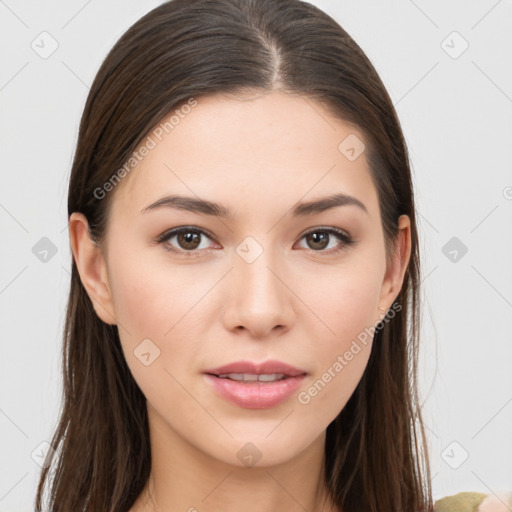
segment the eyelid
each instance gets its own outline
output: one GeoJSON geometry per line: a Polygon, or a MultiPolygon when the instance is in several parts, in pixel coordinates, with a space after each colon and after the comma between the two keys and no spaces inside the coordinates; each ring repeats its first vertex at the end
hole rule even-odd
{"type": "Polygon", "coordinates": [[[299,238],[302,238],[307,235],[312,233],[319,232],[328,232],[347,239],[352,240],[352,236],[346,231],[342,229],[331,226],[316,226],[316,227],[309,229],[302,234],[299,238]]]}

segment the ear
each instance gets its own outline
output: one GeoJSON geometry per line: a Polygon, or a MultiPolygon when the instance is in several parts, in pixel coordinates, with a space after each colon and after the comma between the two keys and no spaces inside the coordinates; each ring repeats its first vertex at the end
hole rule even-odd
{"type": "Polygon", "coordinates": [[[379,305],[385,312],[389,309],[401,290],[405,274],[409,263],[411,252],[411,239],[410,220],[407,215],[401,215],[398,220],[398,232],[394,241],[393,248],[393,253],[387,264],[386,272],[382,284],[379,305]]]}
{"type": "Polygon", "coordinates": [[[96,313],[101,320],[107,324],[116,325],[116,320],[111,293],[108,281],[107,268],[102,249],[89,235],[88,222],[85,216],[81,213],[77,212],[73,212],[70,217],[69,222],[69,234],[72,252],[80,277],[82,283],[87,293],[91,300],[96,313]]]}

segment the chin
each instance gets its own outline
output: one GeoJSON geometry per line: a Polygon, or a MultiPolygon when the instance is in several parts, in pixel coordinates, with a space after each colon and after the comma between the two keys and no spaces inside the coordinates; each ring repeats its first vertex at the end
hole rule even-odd
{"type": "Polygon", "coordinates": [[[305,438],[303,434],[295,437],[288,431],[284,429],[278,433],[279,428],[275,423],[272,428],[264,431],[250,433],[246,430],[244,435],[229,440],[229,445],[219,453],[211,455],[228,464],[242,468],[247,467],[267,468],[287,463],[308,447],[313,441],[315,436],[311,436],[311,439],[305,438]],[[235,455],[226,459],[226,453],[235,455]],[[276,429],[273,433],[272,429],[276,429]]]}

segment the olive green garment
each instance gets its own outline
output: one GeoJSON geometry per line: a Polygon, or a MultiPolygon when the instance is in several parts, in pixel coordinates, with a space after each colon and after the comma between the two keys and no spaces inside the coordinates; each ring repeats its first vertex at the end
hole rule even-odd
{"type": "Polygon", "coordinates": [[[445,497],[435,502],[434,511],[437,512],[476,512],[479,506],[487,495],[488,494],[473,492],[462,492],[455,495],[445,497]]]}

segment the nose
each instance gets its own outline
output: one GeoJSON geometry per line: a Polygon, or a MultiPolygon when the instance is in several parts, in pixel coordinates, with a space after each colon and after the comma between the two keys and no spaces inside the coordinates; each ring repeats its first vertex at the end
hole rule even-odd
{"type": "Polygon", "coordinates": [[[270,249],[265,249],[253,262],[235,254],[233,268],[230,274],[227,297],[224,312],[224,325],[229,330],[247,330],[253,338],[267,338],[290,329],[294,317],[294,313],[291,301],[294,295],[286,278],[279,270],[284,265],[278,265],[270,249]]]}

